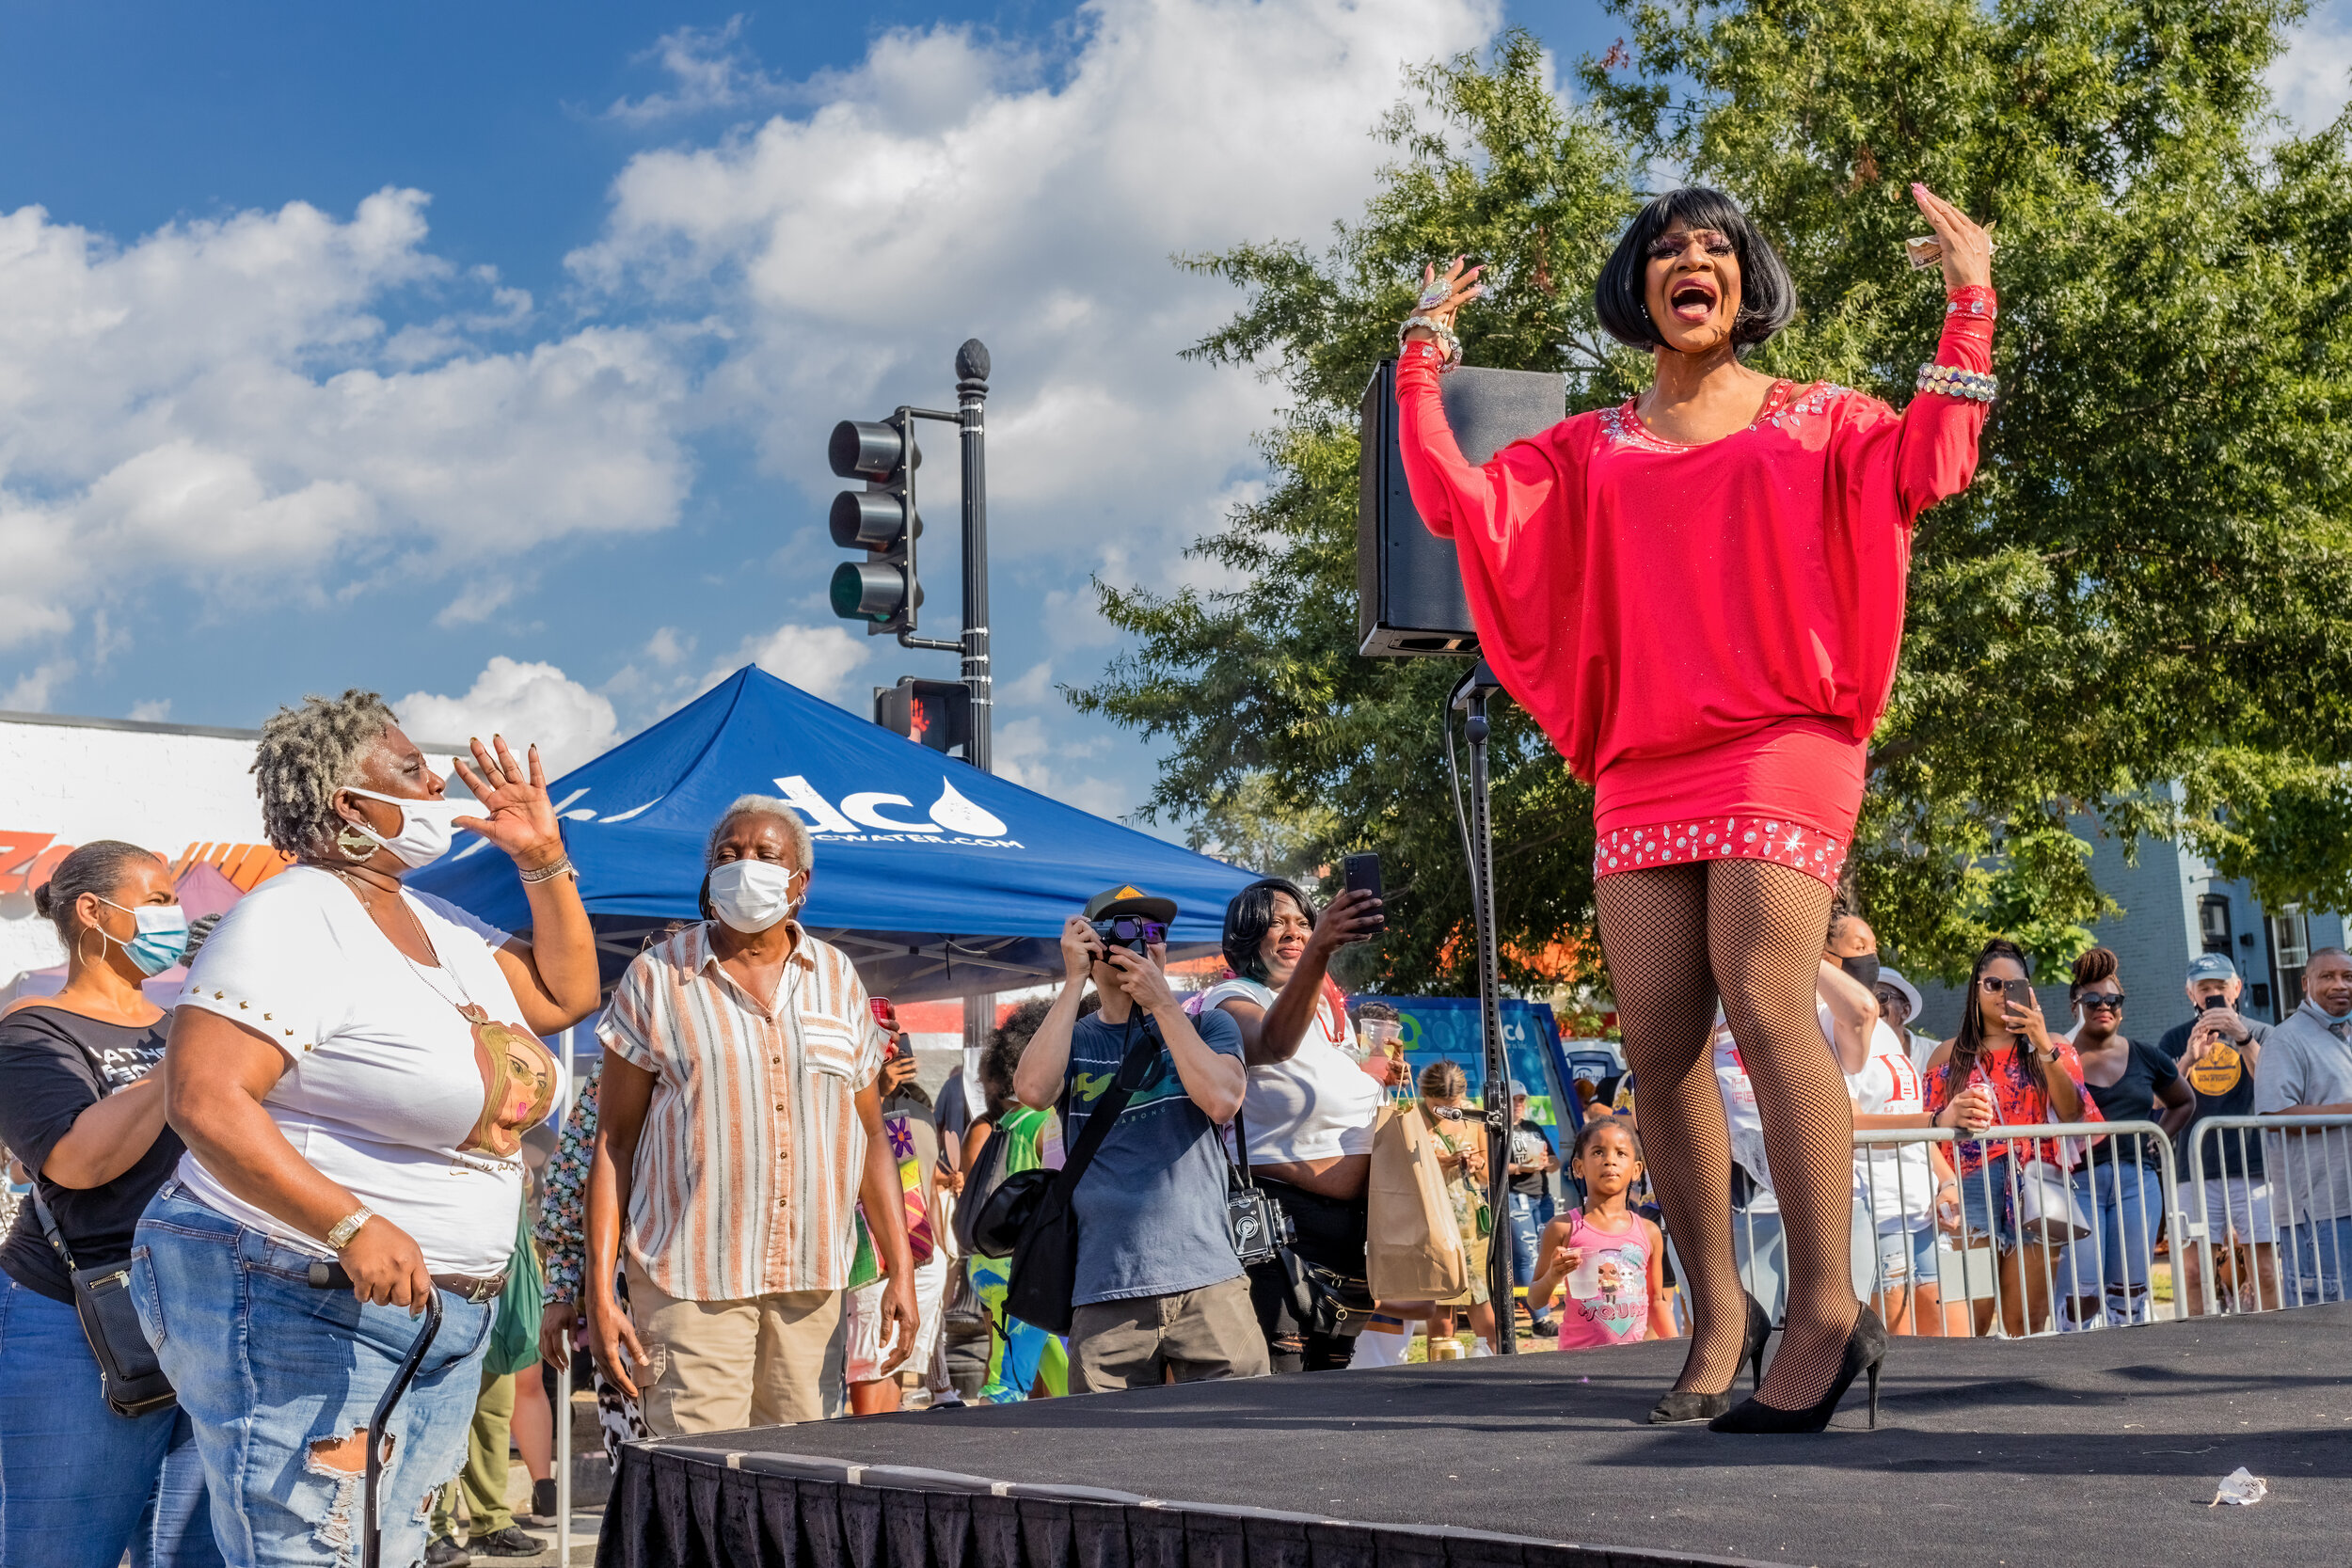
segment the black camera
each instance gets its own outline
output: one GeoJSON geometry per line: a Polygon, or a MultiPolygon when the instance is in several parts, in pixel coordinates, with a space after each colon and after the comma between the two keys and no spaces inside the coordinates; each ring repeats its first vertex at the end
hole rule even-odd
{"type": "Polygon", "coordinates": [[[1148,946],[1166,942],[1167,924],[1134,915],[1119,915],[1091,923],[1091,927],[1104,945],[1106,958],[1111,948],[1123,947],[1138,957],[1146,957],[1148,946]]]}
{"type": "Polygon", "coordinates": [[[1261,1188],[1249,1185],[1229,1189],[1227,1196],[1227,1214],[1229,1233],[1238,1260],[1246,1266],[1271,1259],[1295,1240],[1295,1225],[1290,1216],[1261,1188]]]}

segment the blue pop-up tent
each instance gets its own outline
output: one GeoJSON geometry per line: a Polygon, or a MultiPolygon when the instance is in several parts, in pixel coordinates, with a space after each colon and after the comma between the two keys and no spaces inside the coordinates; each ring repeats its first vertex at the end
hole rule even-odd
{"type": "MultiPolygon", "coordinates": [[[[1253,874],[1086,813],[909,741],[749,666],[693,703],[550,786],[610,981],[667,921],[696,919],[706,836],[726,804],[745,793],[782,797],[798,808],[815,838],[815,873],[803,924],[850,955],[869,990],[903,1001],[1020,988],[1061,975],[1057,943],[1063,922],[1098,890],[1126,882],[1177,901],[1171,957],[1209,952],[1218,943],[1226,904],[1253,874]]],[[[513,863],[469,833],[409,881],[507,929],[528,925],[527,904],[513,863]]]]}

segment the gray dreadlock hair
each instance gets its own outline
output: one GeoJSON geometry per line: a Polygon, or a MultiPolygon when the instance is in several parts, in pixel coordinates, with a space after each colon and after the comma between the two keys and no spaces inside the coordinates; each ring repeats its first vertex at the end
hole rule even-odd
{"type": "Polygon", "coordinates": [[[330,856],[343,823],[331,805],[334,792],[351,784],[361,758],[397,719],[376,692],[349,689],[339,701],[310,694],[299,708],[282,707],[264,723],[251,771],[256,777],[265,833],[273,847],[291,856],[330,856]]]}

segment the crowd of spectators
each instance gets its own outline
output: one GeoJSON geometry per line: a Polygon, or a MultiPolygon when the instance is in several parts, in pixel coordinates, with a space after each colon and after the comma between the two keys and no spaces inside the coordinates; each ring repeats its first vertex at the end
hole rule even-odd
{"type": "MultiPolygon", "coordinates": [[[[367,1421],[433,1296],[443,1328],[405,1400],[385,1467],[387,1554],[437,1567],[540,1550],[506,1500],[510,1438],[530,1472],[533,1515],[554,1509],[548,1440],[576,1379],[594,1386],[608,1449],[630,1440],[957,1402],[1004,1402],[1170,1382],[1344,1369],[1492,1352],[1519,1329],[1578,1353],[1682,1332],[1672,1240],[1649,1198],[1633,1079],[1580,1066],[1547,1117],[1513,1080],[1498,1141],[1461,1062],[1438,1058],[1408,1078],[1395,1007],[1345,997],[1329,975],[1340,951],[1380,931],[1377,895],[1351,891],[1322,911],[1296,882],[1261,879],[1226,909],[1221,974],[1172,984],[1166,938],[1176,906],[1133,884],[1105,889],[1064,925],[1060,986],[1010,1009],[965,1075],[927,1091],[894,1009],[797,918],[818,870],[808,828],[787,801],[746,795],[709,826],[699,921],[673,923],[600,991],[593,942],[537,766],[496,740],[457,764],[475,803],[456,802],[371,694],[283,711],[264,734],[255,769],[272,841],[297,863],[241,903],[195,953],[164,861],[112,840],[67,855],[37,896],[70,955],[65,988],[0,1015],[0,1128],[25,1201],[0,1250],[0,1561],[115,1565],[356,1558],[367,1421]],[[1366,1262],[1375,1135],[1406,1116],[1433,1152],[1465,1288],[1445,1300],[1374,1300],[1366,1262]],[[1012,1261],[975,1245],[975,1218],[1012,1177],[1062,1171],[1075,1238],[1067,1333],[1011,1310],[1012,1261]],[[528,941],[401,885],[465,827],[513,857],[532,908],[528,941]],[[85,1275],[123,1276],[170,1397],[127,1409],[74,1307],[85,1275]],[[542,1041],[594,1013],[600,1051],[554,1120],[562,1071],[542,1041]],[[1252,1187],[1288,1218],[1286,1244],[1252,1251],[1236,1228],[1234,1195],[1252,1187]],[[175,1012],[147,999],[144,981],[190,958],[175,1012]],[[1490,1293],[1488,1258],[1508,1247],[1519,1300],[1490,1293]],[[310,1265],[331,1256],[350,1288],[317,1290],[310,1265]]],[[[1853,1101],[1853,1285],[1898,1335],[2077,1332],[2188,1312],[2342,1299],[2352,1240],[2352,1136],[2215,1119],[2352,1115],[2352,955],[2314,951],[2299,1006],[2274,1026],[2239,1014],[2240,978],[2223,954],[2188,966],[2189,1017],[2151,1040],[2127,1032],[2120,961],[2095,947],[2073,965],[2070,1021],[2044,1018],[2026,953],[1995,940],[1976,959],[1949,1037],[1919,1032],[1924,1000],[1857,916],[1838,915],[1824,933],[1816,992],[1820,1037],[1853,1101]],[[2172,1233],[2179,1211],[2208,1225],[2209,1250],[2172,1233]]],[[[1720,1017],[1712,1049],[1734,1166],[1735,1242],[1743,1282],[1768,1316],[1782,1310],[1779,1212],[1740,1040],[1720,1017]]]]}

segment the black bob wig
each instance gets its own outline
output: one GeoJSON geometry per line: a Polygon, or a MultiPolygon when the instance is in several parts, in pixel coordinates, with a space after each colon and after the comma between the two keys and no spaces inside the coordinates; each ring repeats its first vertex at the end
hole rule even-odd
{"type": "Polygon", "coordinates": [[[1226,911],[1221,946],[1227,965],[1238,975],[1265,984],[1269,978],[1261,952],[1262,941],[1274,923],[1276,895],[1288,895],[1303,912],[1311,927],[1317,922],[1318,912],[1307,895],[1293,882],[1271,877],[1248,885],[1232,899],[1226,911]]]}
{"type": "Polygon", "coordinates": [[[1646,305],[1645,282],[1649,245],[1677,219],[1689,228],[1718,230],[1732,241],[1740,269],[1740,303],[1733,329],[1734,351],[1741,354],[1767,340],[1792,320],[1796,309],[1795,288],[1787,268],[1771,244],[1730,197],[1711,188],[1690,185],[1653,198],[1638,213],[1603,268],[1596,285],[1597,314],[1601,326],[1620,342],[1642,351],[1664,347],[1646,305]]]}

